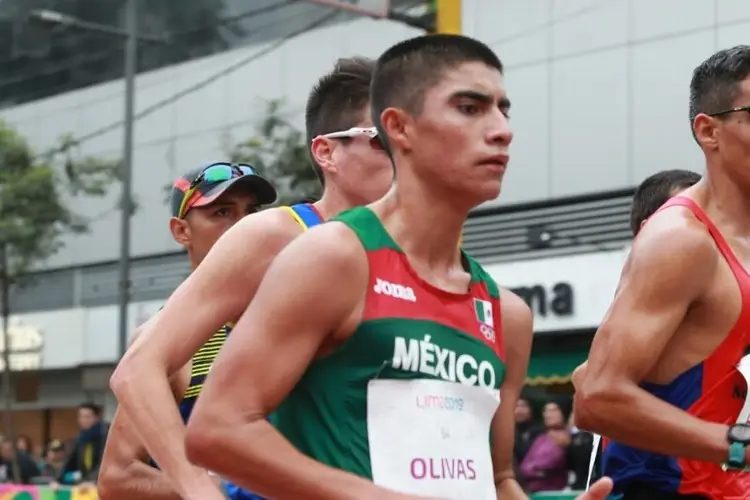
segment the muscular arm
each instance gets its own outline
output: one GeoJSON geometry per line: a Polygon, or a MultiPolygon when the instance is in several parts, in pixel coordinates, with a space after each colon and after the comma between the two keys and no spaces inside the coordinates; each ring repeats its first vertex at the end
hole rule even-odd
{"type": "Polygon", "coordinates": [[[515,432],[514,409],[525,380],[530,356],[533,333],[531,311],[526,303],[510,291],[503,289],[501,293],[501,313],[503,338],[505,342],[507,374],[500,391],[501,403],[492,423],[492,446],[493,466],[498,500],[528,500],[527,496],[516,481],[513,466],[513,452],[515,432]]]}
{"type": "MultiPolygon", "coordinates": [[[[168,477],[161,471],[144,463],[148,458],[147,451],[134,431],[133,424],[122,411],[118,408],[112,421],[101,465],[97,488],[99,496],[102,500],[124,500],[134,498],[142,500],[181,500],[180,496],[173,487],[168,477]]],[[[155,321],[155,317],[136,329],[133,335],[133,340],[137,339],[146,328],[155,321]]]]}
{"type": "Polygon", "coordinates": [[[366,255],[351,231],[337,222],[315,228],[295,240],[278,257],[268,271],[254,300],[236,326],[217,360],[188,425],[187,450],[191,460],[226,477],[240,486],[268,497],[283,500],[389,499],[388,492],[359,477],[318,463],[299,452],[265,419],[292,390],[329,336],[357,325],[353,312],[363,298],[368,278],[366,255]]]}
{"type": "Polygon", "coordinates": [[[690,215],[668,211],[657,215],[644,227],[630,254],[614,301],[594,339],[587,364],[575,374],[576,391],[574,400],[576,420],[579,426],[631,446],[661,454],[719,463],[725,461],[728,454],[725,425],[705,422],[655,397],[638,386],[653,369],[690,308],[701,296],[716,272],[717,256],[714,245],[703,226],[690,215]]]}
{"type": "Polygon", "coordinates": [[[107,444],[97,487],[99,496],[103,500],[127,500],[137,498],[141,500],[181,500],[181,496],[173,487],[168,477],[161,471],[144,463],[148,455],[132,428],[132,424],[124,413],[118,409],[111,424],[111,434],[107,444]]]}
{"type": "Polygon", "coordinates": [[[222,325],[239,317],[250,302],[271,260],[301,229],[283,210],[269,210],[245,218],[228,231],[215,245],[201,264],[170,298],[156,320],[133,345],[119,364],[111,380],[111,387],[151,455],[173,482],[184,498],[204,500],[217,497],[219,493],[206,472],[193,466],[187,461],[184,448],[185,429],[170,391],[168,377],[187,363],[191,357],[222,325]]]}

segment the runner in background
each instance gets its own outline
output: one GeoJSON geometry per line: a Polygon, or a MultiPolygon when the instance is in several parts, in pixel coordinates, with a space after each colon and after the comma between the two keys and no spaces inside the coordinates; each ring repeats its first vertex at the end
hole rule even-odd
{"type": "MultiPolygon", "coordinates": [[[[396,167],[396,184],[384,198],[367,207],[355,208],[299,237],[280,253],[219,357],[188,428],[187,448],[190,459],[270,498],[361,499],[411,499],[421,495],[457,499],[527,498],[514,479],[512,464],[515,404],[525,379],[532,338],[532,314],[521,298],[498,286],[480,265],[456,247],[470,209],[499,195],[512,135],[508,121],[509,102],[504,89],[501,63],[487,45],[463,36],[433,35],[400,42],[379,58],[372,85],[372,114],[396,167]]],[[[584,498],[603,498],[610,487],[606,480],[584,498]]],[[[226,255],[242,251],[241,242],[233,242],[226,255]]]]}
{"type": "Polygon", "coordinates": [[[604,472],[613,478],[616,490],[625,500],[648,498],[681,498],[721,500],[747,498],[748,474],[739,471],[747,465],[750,430],[746,401],[748,369],[743,360],[750,344],[750,277],[746,271],[750,262],[750,191],[750,46],[740,46],[718,52],[696,67],[690,85],[690,112],[693,134],[706,157],[706,174],[700,182],[665,203],[640,231],[623,271],[616,297],[594,339],[586,368],[576,382],[575,411],[579,426],[610,438],[603,455],[604,472]]]}
{"type": "MultiPolygon", "coordinates": [[[[255,174],[252,167],[218,163],[188,173],[176,180],[172,188],[170,230],[175,241],[186,248],[192,271],[196,269],[219,237],[246,215],[257,212],[263,204],[272,204],[276,199],[276,191],[266,179],[255,174]]],[[[102,500],[180,500],[181,496],[164,473],[149,463],[149,456],[126,412],[119,407],[113,420],[103,459],[98,485],[98,494],[102,500]]],[[[170,379],[172,403],[178,406],[183,419],[188,418],[212,362],[226,338],[228,326],[224,325],[197,351],[189,362],[178,370],[170,379]]],[[[223,498],[217,487],[212,485],[210,498],[223,498]]],[[[147,327],[147,323],[135,330],[134,339],[147,327]]],[[[148,391],[141,393],[143,400],[151,401],[148,391]]],[[[205,477],[205,472],[196,471],[205,477]]]]}
{"type": "Polygon", "coordinates": [[[701,180],[701,175],[692,171],[686,170],[675,169],[661,171],[646,178],[636,189],[631,207],[630,220],[631,229],[634,237],[636,236],[645,222],[663,205],[670,199],[697,183],[701,180]]]}
{"type": "Polygon", "coordinates": [[[153,323],[149,325],[121,362],[112,378],[111,385],[121,405],[128,413],[149,453],[179,488],[184,499],[206,500],[205,496],[195,487],[195,467],[185,459],[184,442],[185,428],[169,395],[169,379],[222,324],[236,320],[249,304],[272,259],[290,242],[306,230],[346,209],[373,201],[384,194],[393,182],[393,171],[369,117],[369,89],[374,61],[363,58],[340,59],[332,71],[321,78],[309,95],[306,110],[306,129],[313,161],[324,187],[324,194],[319,202],[270,209],[244,219],[222,238],[198,269],[177,289],[153,323]]]}

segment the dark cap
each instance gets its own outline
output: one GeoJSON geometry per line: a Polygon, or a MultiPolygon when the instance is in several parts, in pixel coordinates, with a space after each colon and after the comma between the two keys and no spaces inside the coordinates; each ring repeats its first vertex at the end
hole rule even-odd
{"type": "MultiPolygon", "coordinates": [[[[201,180],[189,202],[189,208],[202,207],[210,204],[232,187],[238,184],[245,184],[250,192],[256,197],[258,204],[266,205],[274,203],[277,198],[277,192],[273,185],[265,178],[257,174],[250,174],[237,176],[225,181],[212,183],[201,180]]],[[[171,195],[171,212],[173,217],[178,217],[180,208],[183,202],[184,195],[191,185],[206,169],[215,164],[211,164],[190,171],[183,175],[174,182],[171,195]]]]}

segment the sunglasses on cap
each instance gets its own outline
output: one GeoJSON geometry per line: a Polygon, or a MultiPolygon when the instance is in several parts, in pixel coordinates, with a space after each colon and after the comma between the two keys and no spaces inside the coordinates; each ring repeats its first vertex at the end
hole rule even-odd
{"type": "Polygon", "coordinates": [[[188,202],[192,197],[201,184],[214,184],[224,182],[234,178],[252,175],[259,175],[257,171],[251,165],[222,162],[212,164],[201,171],[191,183],[189,187],[184,193],[177,216],[177,218],[182,218],[187,211],[188,202]]]}
{"type": "Polygon", "coordinates": [[[369,138],[370,145],[373,149],[382,150],[383,146],[378,137],[378,130],[374,127],[354,127],[343,131],[339,131],[323,134],[322,137],[333,139],[349,139],[359,137],[361,136],[369,138]]]}

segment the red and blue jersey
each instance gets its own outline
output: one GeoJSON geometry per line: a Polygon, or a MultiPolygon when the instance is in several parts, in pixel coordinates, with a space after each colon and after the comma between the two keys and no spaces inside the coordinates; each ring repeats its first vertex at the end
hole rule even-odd
{"type": "MultiPolygon", "coordinates": [[[[730,425],[736,423],[747,394],[747,383],[736,367],[748,351],[750,343],[750,277],[735,255],[722,235],[694,200],[684,197],[674,197],[659,210],[675,206],[686,207],[706,226],[718,249],[729,265],[739,286],[742,297],[742,308],[739,318],[724,341],[703,361],[683,372],[668,384],[643,383],[641,387],[656,397],[673,405],[702,420],[730,425]]],[[[712,500],[750,499],[750,474],[724,471],[719,464],[660,455],[608,440],[603,443],[602,463],[604,475],[611,477],[615,484],[615,492],[621,492],[637,484],[665,493],[665,497],[676,495],[699,495],[712,500]]]]}

